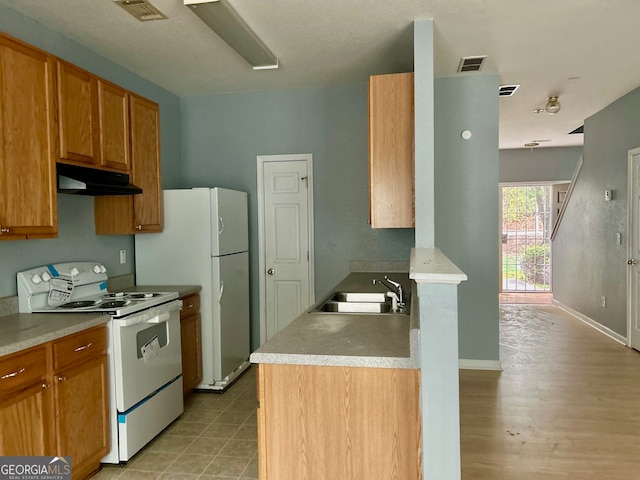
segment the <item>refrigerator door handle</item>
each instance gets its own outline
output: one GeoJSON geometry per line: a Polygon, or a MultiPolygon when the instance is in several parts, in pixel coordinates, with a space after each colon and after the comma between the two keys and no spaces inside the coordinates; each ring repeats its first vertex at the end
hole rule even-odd
{"type": "Polygon", "coordinates": [[[223,296],[224,290],[224,281],[221,280],[220,283],[219,301],[220,303],[223,296]]]}
{"type": "Polygon", "coordinates": [[[224,222],[222,217],[219,217],[219,232],[217,233],[222,234],[223,232],[225,227],[224,222]]]}

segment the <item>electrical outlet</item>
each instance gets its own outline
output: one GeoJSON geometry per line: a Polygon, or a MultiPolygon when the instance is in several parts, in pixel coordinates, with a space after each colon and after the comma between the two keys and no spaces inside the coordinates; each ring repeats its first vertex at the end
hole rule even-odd
{"type": "Polygon", "coordinates": [[[601,303],[603,308],[607,307],[606,306],[606,297],[604,296],[602,296],[602,301],[601,303]]]}
{"type": "Polygon", "coordinates": [[[127,260],[126,250],[120,250],[119,255],[120,253],[120,264],[126,264],[127,260]]]}

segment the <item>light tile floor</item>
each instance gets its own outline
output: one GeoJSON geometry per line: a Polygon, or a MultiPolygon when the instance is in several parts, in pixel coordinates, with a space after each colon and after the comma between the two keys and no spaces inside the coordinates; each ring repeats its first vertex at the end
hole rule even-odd
{"type": "Polygon", "coordinates": [[[223,394],[209,393],[195,393],[186,401],[184,414],[164,430],[161,434],[123,466],[106,465],[91,479],[96,480],[126,479],[147,480],[169,480],[258,479],[256,412],[257,403],[256,396],[255,367],[252,367],[223,394]]]}

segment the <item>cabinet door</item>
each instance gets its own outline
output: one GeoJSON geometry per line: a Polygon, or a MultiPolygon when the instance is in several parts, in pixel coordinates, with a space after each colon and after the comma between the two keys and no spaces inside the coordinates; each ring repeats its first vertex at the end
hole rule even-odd
{"type": "Polygon", "coordinates": [[[162,206],[163,202],[161,184],[159,132],[159,108],[157,104],[138,96],[131,95],[130,117],[131,121],[132,171],[133,183],[143,189],[143,194],[133,195],[134,209],[134,231],[139,232],[157,232],[162,231],[163,223],[162,206]]]}
{"type": "Polygon", "coordinates": [[[195,313],[181,319],[181,335],[182,357],[183,389],[184,396],[190,393],[199,384],[202,379],[201,350],[200,325],[201,318],[199,313],[195,313]]]}
{"type": "Polygon", "coordinates": [[[160,170],[159,129],[159,108],[157,104],[136,95],[129,94],[131,158],[131,182],[143,189],[143,194],[120,196],[102,196],[94,198],[95,225],[97,234],[126,234],[160,232],[163,227],[163,205],[160,170]]]}
{"type": "Polygon", "coordinates": [[[73,478],[84,478],[99,467],[99,462],[109,451],[108,385],[107,380],[108,371],[107,356],[103,355],[82,364],[54,374],[54,403],[57,449],[56,454],[60,456],[71,456],[73,461],[73,478]]]}
{"type": "Polygon", "coordinates": [[[325,366],[261,364],[259,368],[258,447],[260,479],[295,480],[306,478],[388,480],[417,480],[421,478],[421,427],[419,393],[419,370],[359,367],[329,367],[325,366]]]}
{"type": "Polygon", "coordinates": [[[55,163],[56,159],[55,147],[56,143],[54,102],[55,58],[47,53],[31,47],[5,35],[0,36],[0,239],[41,238],[57,237],[57,204],[55,163]]]}
{"type": "Polygon", "coordinates": [[[0,456],[34,456],[53,455],[53,450],[48,430],[50,423],[49,409],[50,401],[50,391],[49,384],[43,381],[34,384],[16,394],[0,398],[0,456]]]}
{"type": "Polygon", "coordinates": [[[129,98],[126,90],[110,83],[98,80],[98,97],[100,120],[100,150],[101,164],[107,168],[126,172],[130,170],[129,131],[129,98]]]}
{"type": "Polygon", "coordinates": [[[414,102],[413,73],[371,76],[369,86],[369,172],[370,194],[370,223],[373,228],[410,228],[414,226],[414,102]]]}
{"type": "Polygon", "coordinates": [[[49,433],[50,409],[51,396],[46,368],[47,349],[41,346],[0,358],[0,456],[11,455],[21,456],[30,455],[53,455],[52,439],[49,433]]]}
{"type": "Polygon", "coordinates": [[[91,74],[59,59],[57,63],[58,83],[58,109],[60,160],[64,162],[100,166],[99,149],[99,136],[97,78],[91,74]]]}

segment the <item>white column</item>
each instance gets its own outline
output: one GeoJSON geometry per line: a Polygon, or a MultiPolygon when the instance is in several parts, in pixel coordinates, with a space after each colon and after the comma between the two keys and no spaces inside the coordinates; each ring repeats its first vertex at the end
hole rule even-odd
{"type": "Polygon", "coordinates": [[[410,277],[418,283],[420,318],[421,411],[422,415],[423,475],[424,480],[438,479],[457,480],[461,479],[458,362],[458,336],[457,285],[468,278],[439,249],[433,248],[412,249],[410,269],[410,277]]]}

